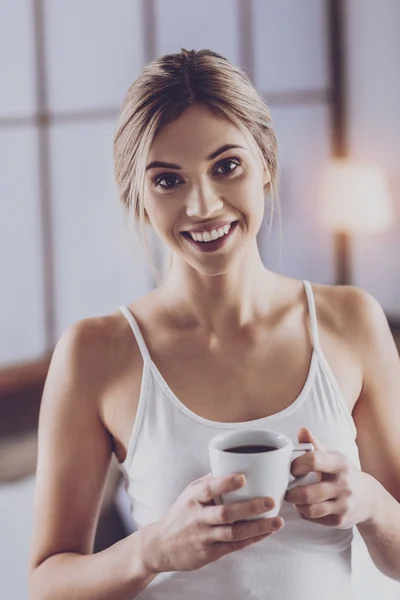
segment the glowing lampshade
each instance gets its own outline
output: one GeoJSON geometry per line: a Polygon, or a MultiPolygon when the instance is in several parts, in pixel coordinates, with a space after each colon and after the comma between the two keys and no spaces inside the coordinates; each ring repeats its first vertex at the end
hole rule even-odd
{"type": "Polygon", "coordinates": [[[390,228],[394,221],[394,211],[389,192],[388,186],[382,172],[378,166],[337,159],[331,162],[324,171],[321,182],[321,194],[322,222],[331,230],[350,233],[377,233],[390,228]]]}

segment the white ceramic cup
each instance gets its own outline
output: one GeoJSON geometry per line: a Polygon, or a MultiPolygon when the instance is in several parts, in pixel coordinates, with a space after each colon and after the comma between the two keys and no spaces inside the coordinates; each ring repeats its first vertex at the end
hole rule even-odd
{"type": "Polygon", "coordinates": [[[292,440],[282,433],[270,430],[248,430],[244,431],[232,431],[218,435],[209,442],[209,455],[212,475],[220,477],[242,472],[246,477],[246,483],[242,488],[225,494],[215,499],[216,503],[231,503],[261,497],[272,497],[275,503],[274,508],[254,517],[250,517],[247,519],[270,518],[279,514],[286,491],[294,487],[319,481],[317,474],[312,473],[298,477],[289,483],[291,475],[290,471],[292,460],[296,458],[295,453],[299,452],[314,451],[314,446],[310,443],[303,443],[293,444],[292,440]],[[239,446],[263,444],[278,447],[273,451],[254,453],[241,453],[227,452],[226,449],[239,446]]]}

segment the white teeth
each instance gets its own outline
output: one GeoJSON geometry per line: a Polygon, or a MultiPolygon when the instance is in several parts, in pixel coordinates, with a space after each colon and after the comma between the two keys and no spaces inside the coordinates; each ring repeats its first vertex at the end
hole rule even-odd
{"type": "Polygon", "coordinates": [[[189,232],[193,240],[200,242],[208,242],[213,241],[229,233],[231,226],[230,224],[218,229],[212,230],[208,232],[189,232]]]}

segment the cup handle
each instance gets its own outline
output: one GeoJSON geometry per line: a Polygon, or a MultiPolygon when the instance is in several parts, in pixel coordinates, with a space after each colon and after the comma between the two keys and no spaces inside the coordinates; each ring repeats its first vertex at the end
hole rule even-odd
{"type": "MultiPolygon", "coordinates": [[[[300,485],[305,485],[311,482],[310,481],[309,474],[305,474],[307,475],[300,476],[296,478],[287,485],[287,490],[290,490],[300,485]]],[[[314,445],[311,443],[299,443],[293,445],[292,454],[297,452],[301,452],[303,453],[309,451],[314,451],[314,445]]],[[[295,457],[293,455],[291,461],[293,461],[295,457]]]]}

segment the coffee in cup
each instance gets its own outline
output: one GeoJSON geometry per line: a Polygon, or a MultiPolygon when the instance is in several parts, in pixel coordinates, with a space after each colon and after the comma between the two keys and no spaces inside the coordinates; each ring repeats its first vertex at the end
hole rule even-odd
{"type": "Polygon", "coordinates": [[[267,445],[263,444],[264,445],[258,444],[260,445],[246,445],[236,446],[231,448],[227,448],[223,451],[230,452],[242,454],[251,454],[256,453],[269,452],[278,449],[276,446],[267,445]]]}

